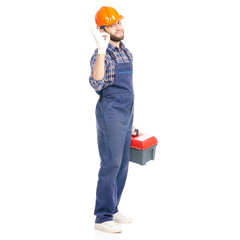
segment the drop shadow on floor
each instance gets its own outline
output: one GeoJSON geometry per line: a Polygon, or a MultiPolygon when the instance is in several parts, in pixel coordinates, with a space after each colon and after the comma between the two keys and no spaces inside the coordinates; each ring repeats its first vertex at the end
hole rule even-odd
{"type": "Polygon", "coordinates": [[[122,233],[106,233],[98,230],[94,230],[95,232],[95,240],[123,240],[123,236],[122,233]]]}

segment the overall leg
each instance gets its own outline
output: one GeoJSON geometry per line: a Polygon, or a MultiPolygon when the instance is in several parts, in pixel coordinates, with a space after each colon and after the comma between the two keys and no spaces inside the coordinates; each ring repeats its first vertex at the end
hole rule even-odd
{"type": "Polygon", "coordinates": [[[128,169],[130,157],[130,150],[131,140],[132,126],[132,122],[133,120],[132,115],[131,115],[127,132],[124,145],[123,154],[122,156],[121,167],[118,173],[117,180],[117,203],[114,213],[118,212],[118,207],[121,197],[126,181],[128,172],[128,169]]]}
{"type": "Polygon", "coordinates": [[[119,118],[109,118],[106,116],[102,116],[100,112],[96,111],[97,118],[98,138],[98,143],[101,162],[98,179],[97,190],[96,204],[94,213],[96,217],[95,223],[101,223],[107,221],[113,220],[113,214],[117,204],[117,178],[121,164],[123,152],[125,141],[126,131],[124,131],[119,118]]]}

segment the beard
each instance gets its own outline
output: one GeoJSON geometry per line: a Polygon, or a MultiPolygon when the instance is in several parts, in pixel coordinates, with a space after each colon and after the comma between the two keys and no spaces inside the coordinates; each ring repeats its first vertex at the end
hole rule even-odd
{"type": "Polygon", "coordinates": [[[124,39],[124,30],[122,36],[119,37],[115,35],[111,34],[110,35],[110,40],[115,41],[113,42],[118,42],[124,39]]]}

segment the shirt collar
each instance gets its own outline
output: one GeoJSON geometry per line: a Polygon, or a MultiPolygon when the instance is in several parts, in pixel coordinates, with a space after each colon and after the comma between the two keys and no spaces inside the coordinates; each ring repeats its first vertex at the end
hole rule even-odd
{"type": "MultiPolygon", "coordinates": [[[[117,47],[114,45],[110,43],[109,42],[108,48],[111,50],[119,50],[118,47],[117,47]]],[[[120,49],[123,50],[125,49],[125,45],[121,42],[123,41],[120,41],[120,49]]]]}

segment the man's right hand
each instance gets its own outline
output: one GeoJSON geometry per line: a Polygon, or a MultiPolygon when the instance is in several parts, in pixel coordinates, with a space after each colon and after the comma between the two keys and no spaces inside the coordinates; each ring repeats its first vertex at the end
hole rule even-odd
{"type": "Polygon", "coordinates": [[[105,54],[110,40],[110,35],[108,33],[104,32],[100,32],[97,28],[93,27],[91,27],[90,30],[92,33],[95,39],[97,46],[98,50],[98,54],[105,54]]]}

